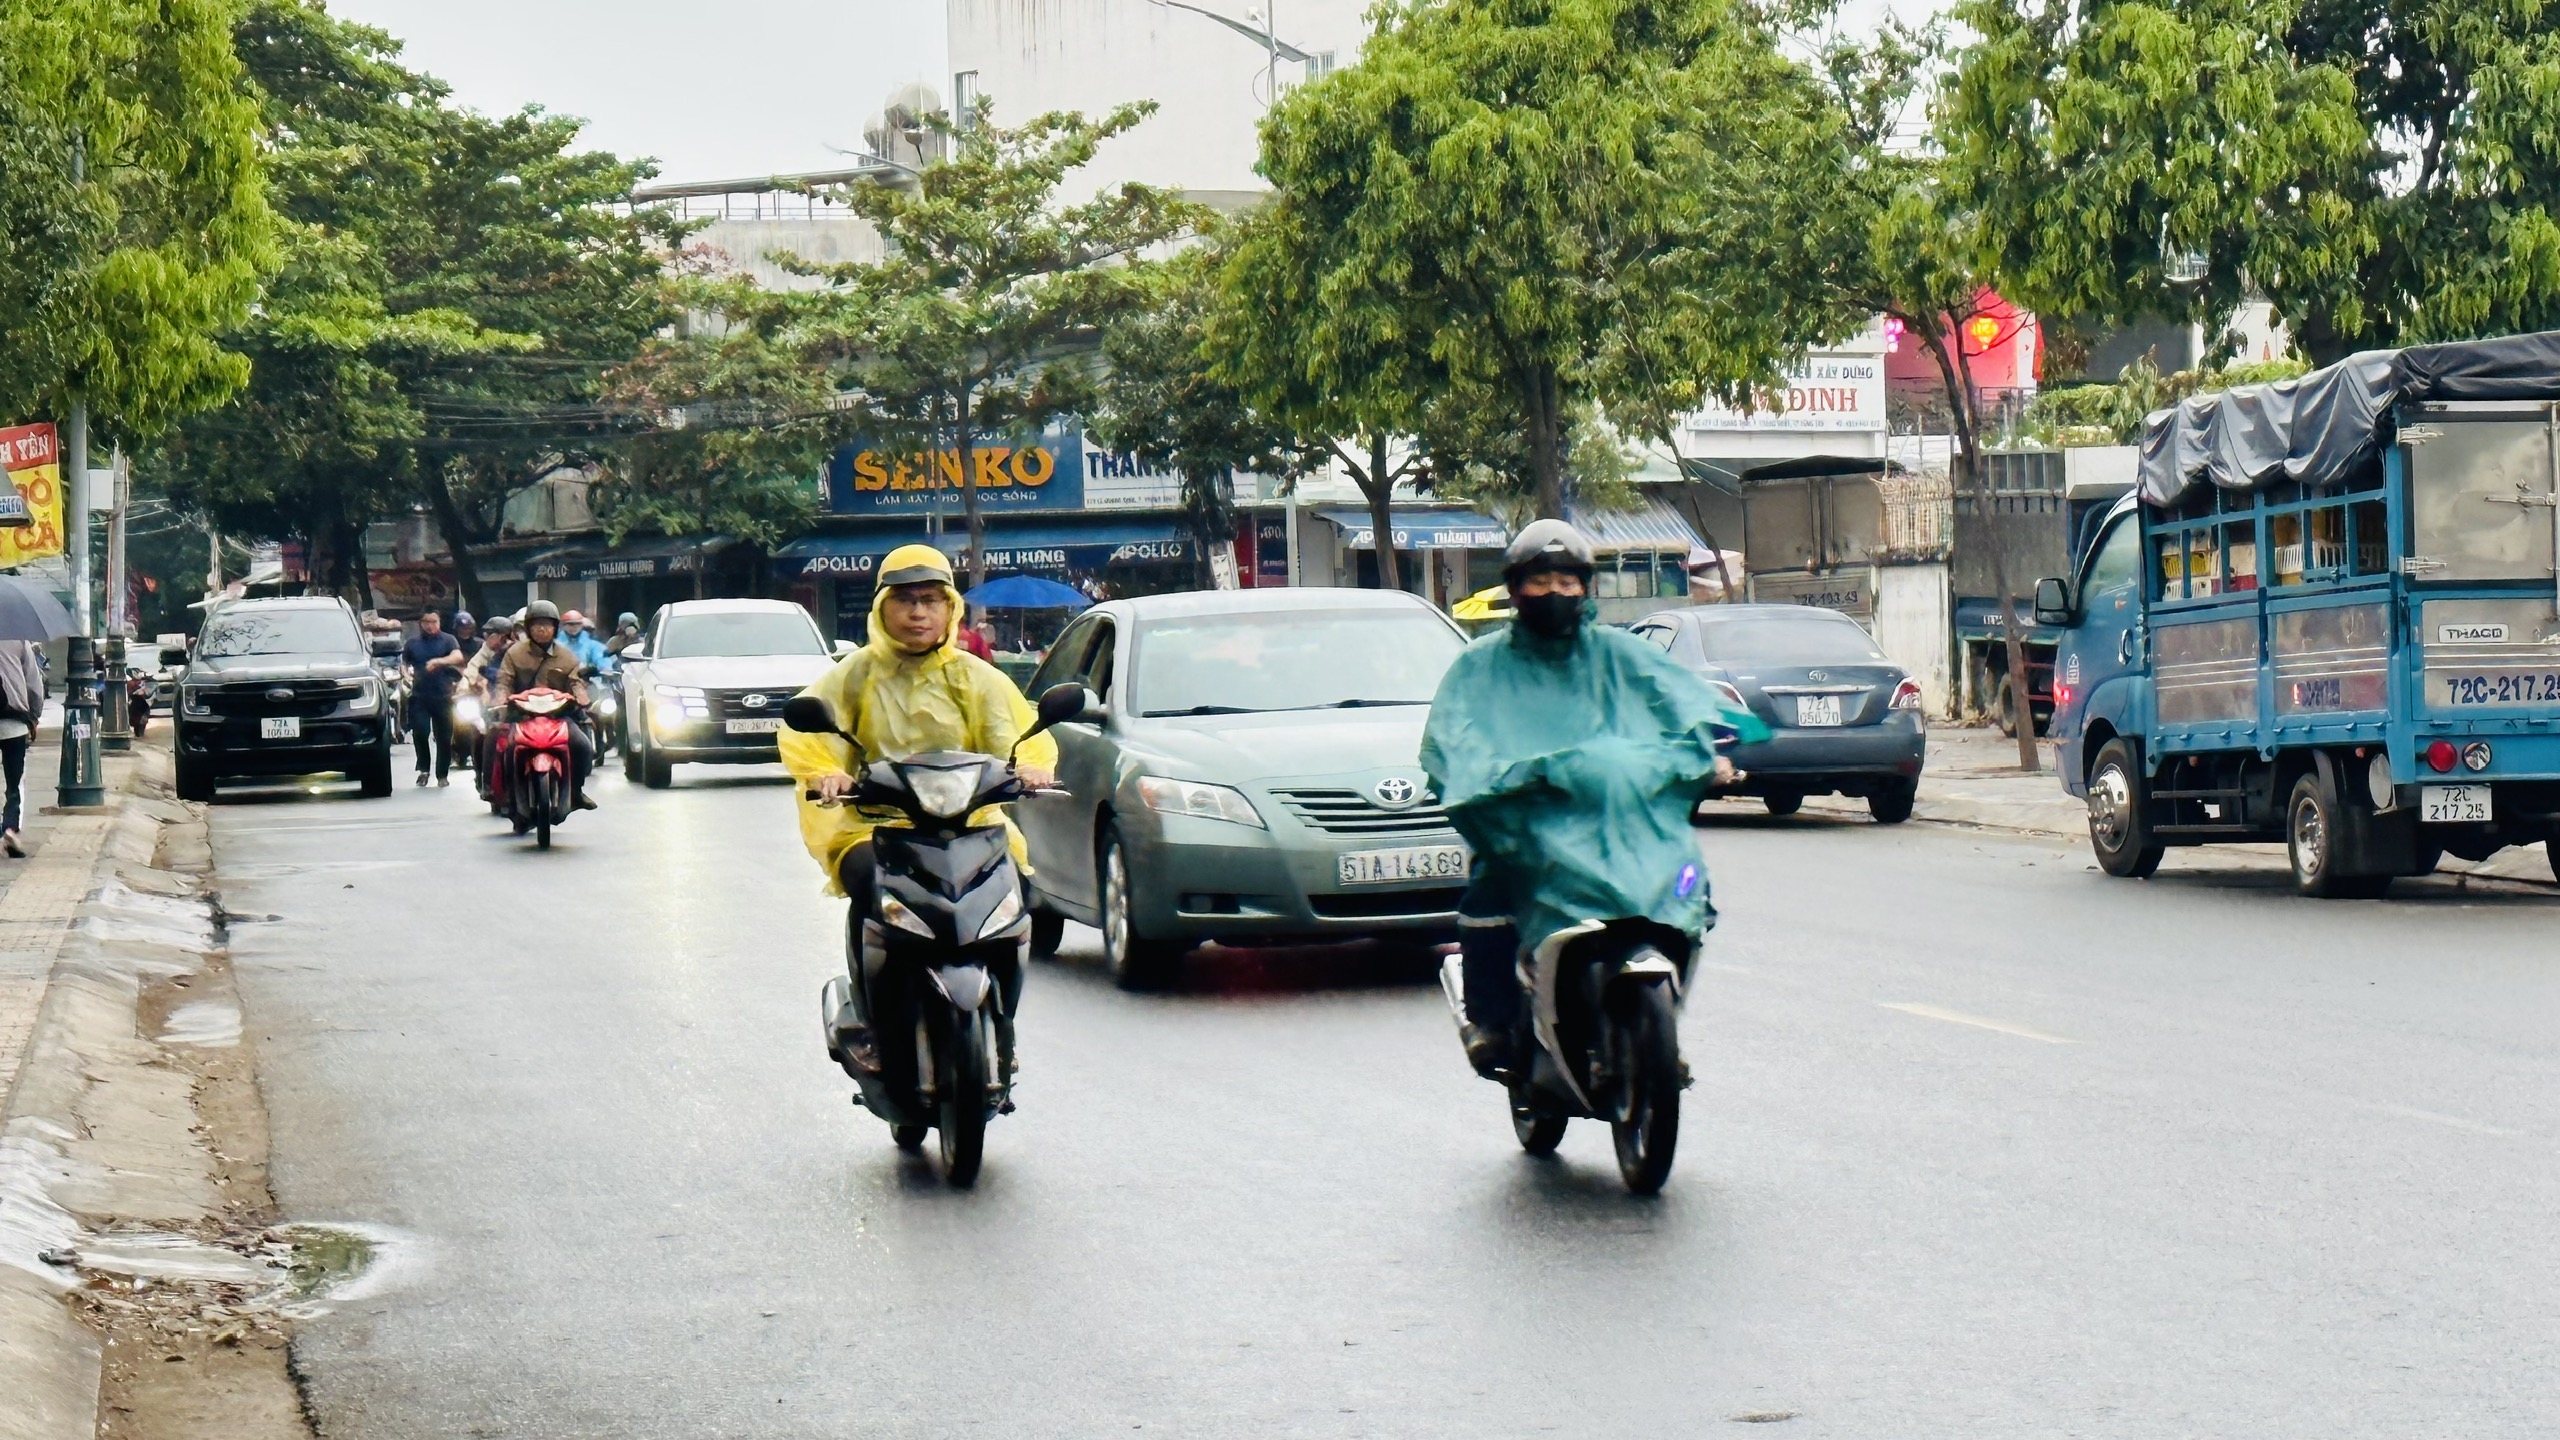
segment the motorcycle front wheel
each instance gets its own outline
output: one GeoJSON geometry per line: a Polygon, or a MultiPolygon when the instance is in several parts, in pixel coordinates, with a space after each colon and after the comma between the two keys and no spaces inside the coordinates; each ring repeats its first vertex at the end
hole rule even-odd
{"type": "Polygon", "coordinates": [[[1527,1154],[1538,1156],[1552,1155],[1559,1146],[1568,1126],[1568,1117],[1555,1112],[1536,1097],[1526,1078],[1527,1065],[1521,1065],[1509,1086],[1509,1107],[1515,1138],[1527,1154]]]}
{"type": "Polygon", "coordinates": [[[952,1015],[943,1044],[937,1047],[938,1128],[940,1154],[947,1184],[959,1189],[973,1185],[981,1168],[988,1109],[986,1099],[992,1042],[985,1011],[952,1015]]]}
{"type": "Polygon", "coordinates": [[[1620,1110],[1611,1127],[1623,1183],[1633,1195],[1655,1195],[1668,1180],[1676,1149],[1681,1095],[1681,1079],[1676,1017],[1669,986],[1661,984],[1646,985],[1620,1024],[1625,1028],[1621,1038],[1622,1096],[1620,1110]]]}

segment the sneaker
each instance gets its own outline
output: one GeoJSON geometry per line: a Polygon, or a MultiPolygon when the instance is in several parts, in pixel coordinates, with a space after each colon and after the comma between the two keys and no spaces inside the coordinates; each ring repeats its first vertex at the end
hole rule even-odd
{"type": "Polygon", "coordinates": [[[447,788],[451,785],[449,778],[444,776],[438,776],[435,783],[438,788],[447,788]]]}
{"type": "Polygon", "coordinates": [[[415,782],[417,787],[423,788],[429,784],[429,776],[424,770],[417,773],[415,782]]]}
{"type": "Polygon", "coordinates": [[[12,829],[0,832],[0,848],[9,858],[25,858],[27,853],[22,845],[19,831],[12,829]]]}

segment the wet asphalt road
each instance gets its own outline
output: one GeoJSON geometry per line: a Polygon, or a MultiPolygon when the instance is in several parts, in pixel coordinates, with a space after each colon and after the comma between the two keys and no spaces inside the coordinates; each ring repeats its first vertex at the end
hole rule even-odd
{"type": "Polygon", "coordinates": [[[2423,886],[2380,904],[2296,901],[2265,853],[2185,854],[2149,885],[2104,880],[2076,847],[1935,829],[1736,819],[1705,836],[1724,916],[1684,1027],[1697,1078],[1671,1189],[1651,1203],[1621,1194],[1603,1131],[1579,1123],[1552,1163],[1514,1150],[1497,1093],[1464,1071],[1437,990],[1355,952],[1197,960],[1181,994],[1129,997],[1098,975],[1087,931],[1029,989],[1020,1113],[995,1123],[979,1188],[948,1192],[928,1162],[901,1158],[817,1048],[816,991],[837,962],[840,916],[797,846],[779,773],[690,770],[665,794],[608,781],[545,855],[478,813],[465,788],[356,799],[225,796],[214,827],[228,906],[236,956],[272,1120],[275,1187],[292,1217],[384,1225],[396,1239],[375,1284],[304,1328],[298,1356],[325,1437],[1066,1436],[1706,1436],[1742,1414],[1795,1413],[1765,1433],[1800,1436],[2488,1436],[2560,1430],[2560,901],[2423,886]]]}

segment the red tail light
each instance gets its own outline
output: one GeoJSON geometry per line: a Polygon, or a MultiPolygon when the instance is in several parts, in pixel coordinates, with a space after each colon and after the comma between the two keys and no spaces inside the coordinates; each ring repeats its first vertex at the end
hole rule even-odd
{"type": "Polygon", "coordinates": [[[1738,688],[1728,682],[1720,681],[1712,681],[1711,683],[1720,696],[1736,710],[1748,712],[1750,708],[1738,688]]]}
{"type": "Polygon", "coordinates": [[[1915,680],[1905,679],[1900,682],[1889,703],[1889,708],[1896,710],[1918,711],[1923,708],[1923,697],[1921,688],[1915,680]]]}
{"type": "Polygon", "coordinates": [[[2424,758],[2429,767],[2439,773],[2451,773],[2460,761],[2458,750],[2450,741],[2439,739],[2428,746],[2424,753],[2424,758]]]}

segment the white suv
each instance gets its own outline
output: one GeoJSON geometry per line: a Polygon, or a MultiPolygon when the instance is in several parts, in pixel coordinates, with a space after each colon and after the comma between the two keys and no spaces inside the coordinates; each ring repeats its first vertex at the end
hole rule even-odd
{"type": "Polygon", "coordinates": [[[783,702],[828,671],[844,647],[829,647],[806,610],[789,602],[758,600],[704,600],[672,603],[657,611],[642,643],[623,653],[622,747],[625,776],[655,789],[668,787],[675,763],[769,763],[776,760],[783,702]]]}

